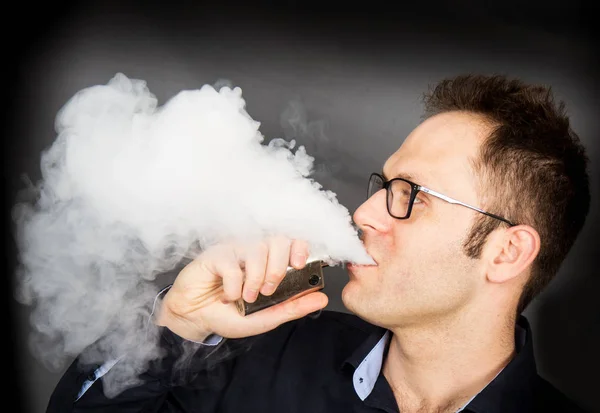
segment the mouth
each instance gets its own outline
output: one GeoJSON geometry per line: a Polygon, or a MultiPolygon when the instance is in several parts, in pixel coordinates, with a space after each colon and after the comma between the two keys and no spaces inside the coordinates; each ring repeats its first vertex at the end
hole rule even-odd
{"type": "Polygon", "coordinates": [[[346,268],[351,271],[356,270],[366,269],[370,269],[378,267],[378,264],[375,259],[372,260],[376,263],[374,264],[363,264],[351,263],[351,262],[346,264],[346,268]]]}
{"type": "Polygon", "coordinates": [[[349,268],[362,268],[377,267],[379,264],[378,260],[365,248],[365,251],[371,260],[371,262],[366,262],[362,260],[359,260],[359,262],[354,262],[350,261],[346,262],[346,267],[349,268]]]}
{"type": "Polygon", "coordinates": [[[378,262],[377,259],[375,259],[373,255],[371,255],[367,249],[365,242],[366,241],[364,232],[357,226],[356,226],[358,234],[358,237],[363,245],[364,248],[367,253],[372,260],[374,264],[366,264],[348,263],[348,265],[355,267],[367,267],[378,266],[378,262]]]}

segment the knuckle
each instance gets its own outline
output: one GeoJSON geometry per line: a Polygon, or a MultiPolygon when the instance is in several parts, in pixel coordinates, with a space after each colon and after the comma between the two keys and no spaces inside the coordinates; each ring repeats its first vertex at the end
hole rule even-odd
{"type": "Polygon", "coordinates": [[[293,252],[306,253],[308,249],[308,244],[306,241],[300,240],[294,240],[294,244],[293,242],[292,247],[293,252]]]}
{"type": "Polygon", "coordinates": [[[241,294],[239,292],[235,292],[231,291],[229,292],[225,292],[224,295],[227,300],[231,301],[235,301],[241,298],[241,294]]]}
{"type": "Polygon", "coordinates": [[[246,284],[245,289],[246,290],[248,290],[252,292],[258,292],[260,288],[260,284],[254,283],[250,283],[252,284],[246,284]]]}
{"type": "Polygon", "coordinates": [[[223,290],[223,294],[226,298],[230,300],[234,300],[240,297],[240,291],[236,290],[238,289],[233,288],[229,287],[231,288],[224,288],[223,290]]]}
{"type": "Polygon", "coordinates": [[[241,282],[240,282],[236,279],[234,280],[225,280],[227,281],[223,283],[223,292],[233,294],[237,293],[239,294],[241,290],[241,282]]]}
{"type": "Polygon", "coordinates": [[[263,277],[264,277],[264,272],[263,270],[262,275],[260,270],[256,268],[252,268],[252,269],[247,268],[245,272],[245,280],[247,283],[251,283],[255,284],[261,282],[263,277]]]}
{"type": "Polygon", "coordinates": [[[259,255],[263,256],[268,254],[269,250],[269,246],[266,242],[262,241],[264,242],[259,242],[256,246],[256,250],[259,255]]]}
{"type": "Polygon", "coordinates": [[[249,288],[255,290],[262,285],[262,279],[258,277],[254,276],[255,277],[248,277],[244,280],[244,284],[245,288],[249,288]]]}
{"type": "Polygon", "coordinates": [[[287,246],[291,245],[292,241],[291,239],[285,236],[281,235],[274,235],[269,238],[269,243],[272,245],[287,245],[287,246]]]}

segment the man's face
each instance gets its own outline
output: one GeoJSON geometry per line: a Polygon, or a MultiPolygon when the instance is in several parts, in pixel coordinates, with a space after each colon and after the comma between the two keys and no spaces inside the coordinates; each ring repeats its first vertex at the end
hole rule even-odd
{"type": "MultiPolygon", "coordinates": [[[[387,211],[385,190],[381,190],[360,206],[354,214],[354,221],[362,229],[365,248],[377,262],[377,266],[358,267],[348,266],[349,280],[342,293],[342,299],[349,310],[375,324],[389,328],[439,320],[443,317],[460,311],[473,302],[485,280],[481,263],[466,256],[462,246],[476,217],[476,212],[461,206],[451,204],[422,192],[418,193],[410,218],[403,220],[392,218],[387,211]]],[[[400,148],[384,163],[383,174],[386,180],[402,177],[470,205],[481,206],[476,191],[476,179],[472,171],[470,160],[476,159],[479,146],[489,131],[475,116],[459,112],[442,113],[428,119],[412,131],[400,148]]]]}

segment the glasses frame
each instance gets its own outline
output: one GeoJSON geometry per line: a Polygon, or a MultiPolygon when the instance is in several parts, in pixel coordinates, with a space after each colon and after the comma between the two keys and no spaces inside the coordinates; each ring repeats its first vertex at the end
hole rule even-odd
{"type": "Polygon", "coordinates": [[[383,187],[381,189],[386,189],[386,205],[389,215],[397,219],[408,219],[411,214],[414,202],[419,191],[423,192],[430,195],[452,204],[460,205],[485,215],[499,220],[507,224],[512,227],[517,225],[502,217],[485,211],[480,208],[467,204],[415,183],[403,178],[394,178],[388,181],[380,173],[373,173],[370,175],[367,192],[367,199],[374,195],[377,191],[370,194],[371,184],[374,177],[378,177],[383,183],[383,187]],[[391,186],[394,181],[402,181],[409,184],[411,187],[411,192],[406,215],[402,217],[395,216],[391,211],[391,202],[393,199],[393,195],[391,190],[391,186]]]}

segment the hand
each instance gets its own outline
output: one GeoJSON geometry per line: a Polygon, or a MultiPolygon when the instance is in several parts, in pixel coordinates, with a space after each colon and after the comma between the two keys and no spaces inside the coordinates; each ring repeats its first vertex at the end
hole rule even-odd
{"type": "Polygon", "coordinates": [[[263,242],[250,245],[230,244],[221,244],[208,248],[179,273],[173,285],[165,296],[155,324],[166,326],[181,337],[195,341],[202,341],[212,333],[228,338],[242,338],[267,332],[286,322],[303,317],[326,306],[328,302],[327,296],[321,292],[314,292],[273,306],[246,316],[241,316],[234,302],[241,298],[250,303],[255,301],[259,292],[264,295],[272,295],[286,274],[289,265],[299,270],[305,266],[308,255],[308,246],[306,242],[279,237],[273,237],[263,242]]]}

